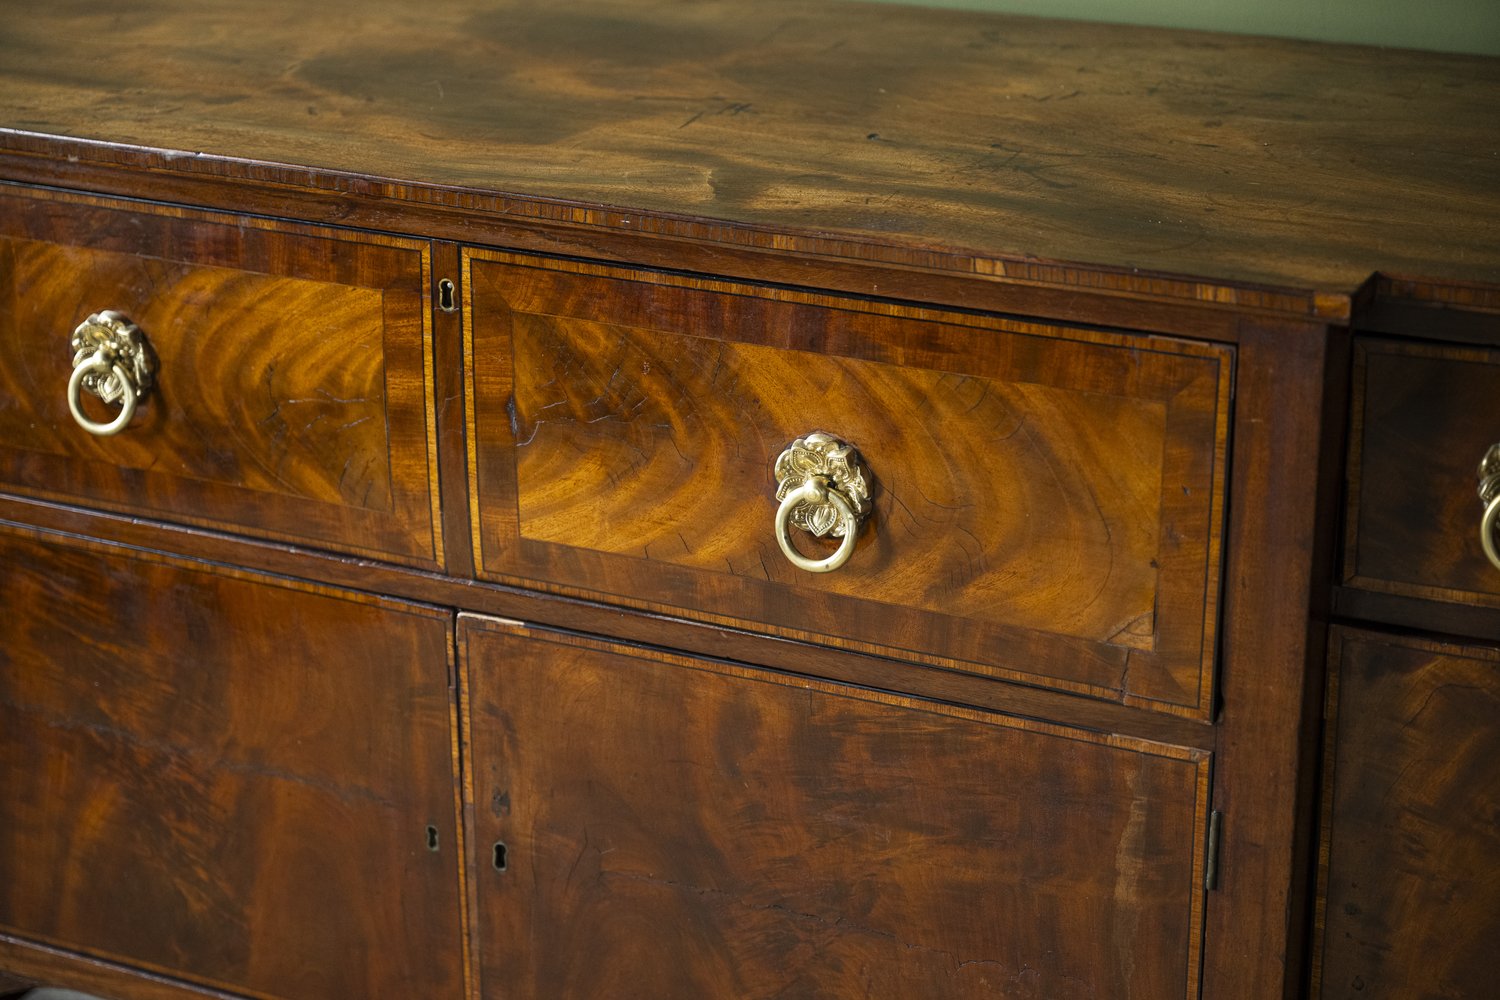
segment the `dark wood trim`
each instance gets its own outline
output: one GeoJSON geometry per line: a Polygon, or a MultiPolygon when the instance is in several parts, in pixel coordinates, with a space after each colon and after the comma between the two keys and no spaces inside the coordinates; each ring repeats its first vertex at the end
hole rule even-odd
{"type": "Polygon", "coordinates": [[[1464,282],[1437,282],[1377,274],[1365,286],[1354,306],[1352,325],[1362,332],[1492,346],[1500,335],[1500,291],[1493,286],[1464,282]]]}
{"type": "Polygon", "coordinates": [[[0,972],[0,1000],[17,1000],[29,990],[36,987],[38,983],[0,972]]]}
{"type": "Polygon", "coordinates": [[[1221,691],[1223,707],[1218,731],[1214,807],[1223,813],[1218,887],[1208,898],[1204,994],[1210,996],[1294,997],[1301,985],[1309,850],[1304,833],[1310,820],[1326,624],[1319,612],[1326,599],[1321,576],[1332,557],[1330,468],[1337,468],[1343,421],[1336,411],[1347,369],[1347,337],[1343,332],[1245,324],[1241,336],[1225,590],[1221,691]]]}
{"type": "Polygon", "coordinates": [[[285,187],[258,181],[154,172],[143,185],[141,173],[121,166],[76,161],[63,164],[0,149],[0,182],[77,189],[123,197],[365,229],[500,248],[628,264],[1004,314],[1021,315],[1232,342],[1238,316],[1303,317],[1325,313],[1334,320],[1349,313],[1348,301],[1325,302],[1293,292],[1285,298],[1238,306],[1231,296],[1164,296],[1127,283],[1116,290],[1104,282],[1044,282],[1014,277],[973,257],[951,261],[925,254],[906,259],[859,255],[853,250],[787,254],[777,249],[724,239],[735,227],[716,226],[706,232],[660,226],[658,232],[577,221],[569,214],[555,218],[508,209],[508,205],[478,202],[468,207],[408,202],[338,191],[285,187]]]}
{"type": "MultiPolygon", "coordinates": [[[[152,178],[151,187],[178,181],[204,186],[221,200],[232,191],[243,208],[247,187],[265,189],[282,206],[291,198],[338,199],[340,221],[368,227],[360,212],[408,209],[423,220],[426,235],[441,235],[432,226],[446,215],[463,228],[465,242],[490,242],[481,235],[486,224],[561,223],[625,235],[632,244],[642,235],[778,252],[825,263],[848,260],[996,277],[1007,281],[1057,286],[1077,292],[1100,291],[1113,298],[1123,294],[1167,302],[1210,303],[1238,313],[1248,311],[1336,320],[1348,318],[1352,294],[1333,294],[1242,282],[1219,282],[1184,275],[1072,262],[990,255],[964,248],[930,245],[914,240],[777,227],[541,197],[529,197],[427,183],[417,184],[336,170],[309,170],[227,156],[197,155],[188,158],[171,151],[0,128],[0,178],[26,181],[24,166],[13,170],[8,161],[29,156],[69,161],[69,175],[91,169],[126,173],[131,192],[140,192],[142,176],[152,178]]],[[[44,176],[30,182],[57,184],[60,171],[52,163],[44,176]]]]}
{"type": "Polygon", "coordinates": [[[237,1000],[235,995],[199,987],[193,987],[149,972],[27,941],[0,932],[0,966],[6,969],[8,974],[25,976],[36,984],[58,987],[85,992],[105,1000],[114,997],[127,997],[131,1000],[237,1000]]]}
{"type": "Polygon", "coordinates": [[[1388,593],[1351,586],[1341,586],[1333,590],[1333,612],[1341,619],[1360,624],[1388,625],[1420,632],[1437,633],[1465,636],[1488,642],[1500,642],[1500,608],[1463,604],[1451,601],[1388,593]]]}
{"type": "Polygon", "coordinates": [[[465,442],[465,389],[462,317],[465,306],[459,246],[453,243],[434,243],[432,255],[432,354],[434,397],[432,404],[436,411],[438,443],[438,488],[442,499],[442,532],[447,572],[456,577],[473,577],[474,567],[468,504],[465,499],[468,486],[467,449],[465,442]],[[440,284],[451,281],[453,308],[445,310],[440,303],[440,284]]]}

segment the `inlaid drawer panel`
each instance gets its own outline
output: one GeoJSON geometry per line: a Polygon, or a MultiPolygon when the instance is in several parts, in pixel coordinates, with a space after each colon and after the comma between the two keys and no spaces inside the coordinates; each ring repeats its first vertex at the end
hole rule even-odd
{"type": "MultiPolygon", "coordinates": [[[[1217,607],[1225,436],[1232,362],[1231,349],[1138,335],[1041,326],[800,292],[478,251],[468,261],[473,490],[480,571],[492,580],[533,582],[817,641],[836,636],[861,649],[1201,716],[1208,710],[1217,607]],[[846,563],[832,572],[809,572],[790,563],[778,545],[776,464],[782,449],[817,430],[853,444],[866,466],[871,512],[846,563]]],[[[810,559],[835,551],[806,532],[788,528],[789,540],[810,559]]]]}
{"type": "Polygon", "coordinates": [[[453,762],[452,617],[436,609],[76,544],[0,527],[0,829],[0,932],[249,996],[290,1000],[346,1000],[358,997],[462,997],[463,980],[457,779],[453,762]]]}
{"type": "Polygon", "coordinates": [[[1206,752],[1014,719],[462,615],[459,626],[461,660],[468,680],[481,996],[591,1000],[622,995],[659,998],[906,997],[1189,998],[1198,994],[1209,756],[1206,752]]]}
{"type": "Polygon", "coordinates": [[[0,196],[0,443],[0,489],[431,566],[441,562],[435,527],[436,484],[426,301],[428,244],[409,241],[48,193],[45,200],[19,189],[0,196]],[[126,427],[106,437],[91,433],[70,413],[70,391],[84,420],[101,426],[121,416],[123,401],[112,406],[73,385],[75,328],[107,310],[140,329],[155,372],[126,427]]]}
{"type": "Polygon", "coordinates": [[[1356,348],[1348,513],[1344,579],[1349,586],[1376,592],[1500,608],[1500,570],[1487,559],[1481,539],[1482,504],[1477,491],[1477,465],[1500,439],[1500,351],[1481,348],[1370,339],[1361,339],[1356,348]]]}

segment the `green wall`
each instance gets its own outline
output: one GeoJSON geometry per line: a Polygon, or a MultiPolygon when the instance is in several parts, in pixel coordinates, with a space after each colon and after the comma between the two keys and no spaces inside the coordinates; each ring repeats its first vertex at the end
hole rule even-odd
{"type": "Polygon", "coordinates": [[[1064,18],[1203,29],[1366,44],[1500,55],[1500,0],[898,0],[929,6],[1020,13],[1064,18]]]}

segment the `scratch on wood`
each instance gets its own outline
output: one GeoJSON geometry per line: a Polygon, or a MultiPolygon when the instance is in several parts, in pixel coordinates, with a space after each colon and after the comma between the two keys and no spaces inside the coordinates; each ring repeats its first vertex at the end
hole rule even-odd
{"type": "MultiPolygon", "coordinates": [[[[712,112],[713,116],[718,116],[727,114],[733,117],[746,113],[754,113],[752,104],[744,102],[731,102],[712,112]]],[[[679,129],[685,128],[691,125],[710,114],[710,110],[706,109],[696,113],[680,125],[679,129]]]]}
{"type": "Polygon", "coordinates": [[[1431,707],[1432,701],[1441,694],[1451,691],[1470,692],[1476,695],[1484,695],[1488,693],[1481,687],[1469,684],[1447,683],[1433,688],[1427,695],[1420,706],[1403,722],[1403,728],[1407,728],[1416,724],[1418,719],[1431,707]]]}
{"type": "MultiPolygon", "coordinates": [[[[1106,639],[1109,644],[1137,649],[1150,650],[1154,647],[1156,615],[1154,608],[1132,618],[1124,623],[1106,639]]],[[[1125,690],[1124,677],[1122,676],[1120,689],[1125,690]]]]}
{"type": "Polygon", "coordinates": [[[883,493],[906,514],[906,518],[902,519],[903,525],[912,537],[920,537],[915,527],[921,522],[914,513],[890,484],[884,484],[883,493]]]}
{"type": "Polygon", "coordinates": [[[520,424],[517,404],[513,395],[507,399],[506,408],[510,424],[512,436],[517,448],[525,447],[530,444],[539,431],[542,421],[537,421],[532,425],[530,434],[525,440],[521,440],[520,424]]]}

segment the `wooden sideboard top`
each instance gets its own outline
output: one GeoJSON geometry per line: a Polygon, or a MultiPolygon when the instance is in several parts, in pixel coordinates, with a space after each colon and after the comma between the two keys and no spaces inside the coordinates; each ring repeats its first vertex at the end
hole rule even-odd
{"type": "Polygon", "coordinates": [[[574,3],[371,0],[210,5],[187,0],[112,3],[19,0],[0,22],[0,179],[36,179],[39,159],[308,192],[336,192],[367,204],[461,210],[484,228],[520,218],[946,271],[1339,317],[1374,272],[1481,285],[1500,281],[1500,59],[850,3],[580,0],[574,3]]]}

